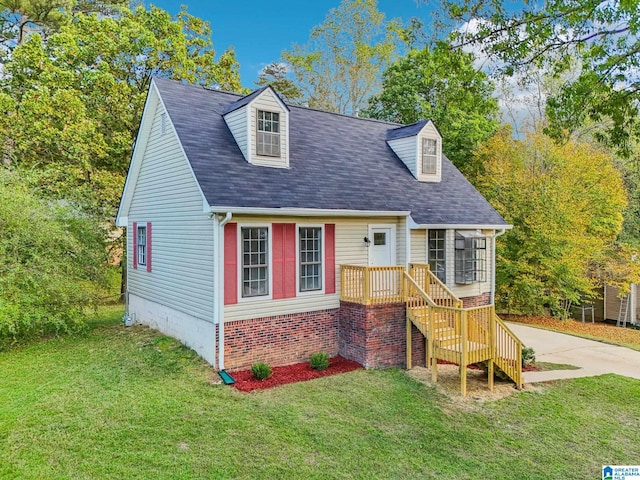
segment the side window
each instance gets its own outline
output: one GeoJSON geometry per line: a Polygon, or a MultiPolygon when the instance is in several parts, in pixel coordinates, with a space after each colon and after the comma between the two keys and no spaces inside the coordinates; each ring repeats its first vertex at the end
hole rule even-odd
{"type": "Polygon", "coordinates": [[[301,292],[320,290],[322,289],[322,260],[323,256],[322,247],[322,229],[319,227],[299,227],[299,288],[301,292]]]}
{"type": "Polygon", "coordinates": [[[455,239],[455,282],[459,284],[466,284],[477,283],[486,281],[486,237],[478,232],[472,231],[457,231],[455,239]]]}
{"type": "Polygon", "coordinates": [[[146,266],[147,262],[147,226],[137,226],[137,264],[141,266],[146,266]]]}
{"type": "Polygon", "coordinates": [[[269,268],[268,261],[268,229],[265,227],[242,227],[241,232],[242,283],[242,297],[248,297],[265,296],[269,294],[268,269],[269,268]]]}
{"type": "Polygon", "coordinates": [[[446,282],[446,245],[445,240],[446,234],[446,230],[428,230],[428,262],[431,270],[441,282],[446,282]]]}

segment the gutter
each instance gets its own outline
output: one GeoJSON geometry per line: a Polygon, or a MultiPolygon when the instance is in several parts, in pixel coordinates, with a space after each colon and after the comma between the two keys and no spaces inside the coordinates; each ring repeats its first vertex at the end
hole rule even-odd
{"type": "Polygon", "coordinates": [[[496,249],[496,238],[506,233],[506,228],[503,228],[498,231],[494,230],[494,234],[492,238],[492,259],[493,265],[491,282],[491,286],[490,295],[491,295],[490,304],[493,305],[495,304],[495,291],[496,269],[496,254],[495,256],[496,249]]]}
{"type": "Polygon", "coordinates": [[[224,226],[232,219],[232,212],[226,212],[225,216],[222,220],[218,220],[216,215],[217,231],[217,236],[216,241],[217,249],[215,257],[214,274],[214,283],[217,294],[216,302],[214,310],[214,324],[218,325],[218,372],[225,384],[231,384],[236,382],[225,370],[224,361],[224,287],[224,283],[220,280],[224,278],[224,226]]]}

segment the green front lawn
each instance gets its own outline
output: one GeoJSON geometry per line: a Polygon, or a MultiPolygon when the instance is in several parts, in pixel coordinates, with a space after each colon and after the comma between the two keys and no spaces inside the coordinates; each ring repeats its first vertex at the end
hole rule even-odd
{"type": "Polygon", "coordinates": [[[602,464],[637,464],[637,441],[640,428],[640,402],[636,401],[640,385],[637,381],[611,375],[563,382],[483,404],[468,402],[464,408],[397,370],[355,372],[248,394],[239,393],[230,387],[211,383],[218,376],[190,351],[148,329],[137,327],[126,329],[116,322],[121,312],[112,310],[108,319],[97,323],[87,335],[47,340],[0,353],[0,479],[98,479],[337,478],[580,479],[599,478],[602,464]]]}

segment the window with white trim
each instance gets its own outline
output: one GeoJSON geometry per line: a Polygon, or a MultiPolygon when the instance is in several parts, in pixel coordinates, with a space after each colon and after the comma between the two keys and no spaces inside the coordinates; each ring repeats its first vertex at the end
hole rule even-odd
{"type": "Polygon", "coordinates": [[[437,139],[429,138],[422,138],[421,171],[422,174],[431,175],[437,174],[438,154],[438,143],[437,139]]]}
{"type": "Polygon", "coordinates": [[[147,230],[146,226],[137,226],[137,264],[141,266],[146,266],[147,258],[147,230]]]}
{"type": "Polygon", "coordinates": [[[482,282],[486,282],[486,237],[479,232],[471,231],[457,231],[455,239],[455,282],[458,284],[469,284],[482,282]]]}
{"type": "Polygon", "coordinates": [[[431,271],[435,274],[437,278],[443,282],[446,282],[446,230],[428,230],[428,261],[431,271]]]}
{"type": "Polygon", "coordinates": [[[322,290],[322,229],[319,227],[299,227],[299,291],[304,292],[318,290],[322,290]]]}
{"type": "Polygon", "coordinates": [[[242,266],[242,297],[248,297],[265,296],[269,294],[268,271],[269,266],[268,245],[268,229],[265,227],[241,227],[241,234],[242,266]]]}
{"type": "Polygon", "coordinates": [[[280,148],[280,117],[279,113],[261,110],[257,110],[257,132],[256,151],[258,155],[277,157],[281,157],[280,148]]]}

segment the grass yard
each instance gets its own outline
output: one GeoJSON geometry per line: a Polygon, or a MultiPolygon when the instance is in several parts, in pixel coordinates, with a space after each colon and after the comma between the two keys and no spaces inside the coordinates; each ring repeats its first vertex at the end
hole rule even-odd
{"type": "Polygon", "coordinates": [[[51,339],[0,352],[0,479],[76,479],[359,478],[546,479],[555,478],[574,479],[599,478],[602,464],[636,464],[640,418],[639,382],[613,375],[562,382],[492,402],[472,404],[463,409],[434,389],[412,379],[401,370],[371,371],[363,370],[247,394],[217,383],[217,374],[190,351],[142,326],[126,329],[117,322],[121,311],[111,310],[84,336],[51,339]]]}

